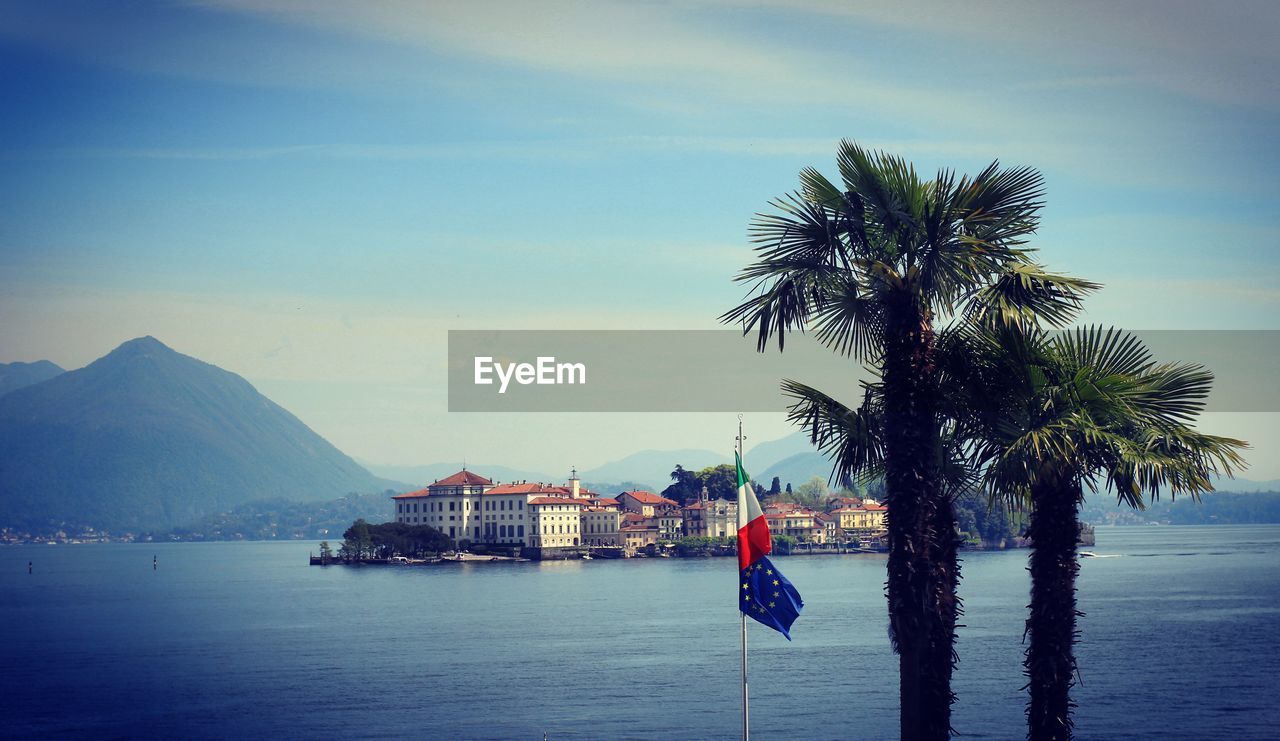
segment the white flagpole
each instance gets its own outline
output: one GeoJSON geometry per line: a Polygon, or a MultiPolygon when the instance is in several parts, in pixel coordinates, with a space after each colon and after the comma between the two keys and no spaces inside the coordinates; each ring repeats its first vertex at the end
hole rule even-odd
{"type": "MultiPolygon", "coordinates": [[[[741,673],[742,695],[742,741],[749,741],[748,685],[747,674],[747,647],[746,614],[740,610],[741,626],[741,673]]],[[[744,437],[742,427],[742,414],[738,414],[739,427],[736,443],[739,462],[741,460],[744,437]]],[[[737,516],[741,518],[741,513],[737,516]]]]}

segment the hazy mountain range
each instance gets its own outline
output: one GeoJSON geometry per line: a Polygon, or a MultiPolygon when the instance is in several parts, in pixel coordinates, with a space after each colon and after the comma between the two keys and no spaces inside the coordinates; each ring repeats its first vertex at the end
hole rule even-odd
{"type": "Polygon", "coordinates": [[[0,364],[0,397],[12,391],[47,380],[65,372],[62,368],[47,360],[42,360],[30,363],[20,362],[0,364]]]}
{"type": "Polygon", "coordinates": [[[84,368],[58,374],[0,397],[0,525],[42,531],[63,523],[114,530],[174,527],[247,501],[263,499],[327,500],[352,492],[374,492],[396,484],[373,476],[291,414],[260,394],[242,377],[174,351],[150,336],[129,341],[84,368]]]}
{"type": "MultiPolygon", "coordinates": [[[[418,488],[462,468],[461,461],[398,466],[372,465],[366,470],[237,375],[172,350],[151,336],[129,341],[84,368],[67,372],[47,361],[0,364],[0,526],[33,532],[89,526],[115,532],[175,528],[261,500],[322,501],[349,495],[418,488]]],[[[607,495],[637,487],[659,492],[669,484],[669,473],[677,463],[691,470],[732,462],[729,454],[702,449],[644,450],[578,473],[585,486],[607,495]]],[[[795,486],[830,473],[830,462],[812,449],[805,434],[799,433],[748,447],[744,463],[754,479],[767,486],[774,476],[795,486]]],[[[532,471],[495,464],[470,464],[467,468],[498,481],[524,480],[563,483],[569,472],[532,471]]],[[[1259,482],[1243,479],[1218,483],[1224,492],[1280,491],[1280,480],[1259,482]]]]}

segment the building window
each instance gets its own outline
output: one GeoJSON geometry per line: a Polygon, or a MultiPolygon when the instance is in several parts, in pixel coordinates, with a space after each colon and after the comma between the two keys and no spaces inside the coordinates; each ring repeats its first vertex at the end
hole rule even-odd
{"type": "Polygon", "coordinates": [[[518,526],[518,537],[519,537],[523,538],[525,534],[524,531],[524,527],[525,526],[522,525],[518,526]]]}
{"type": "Polygon", "coordinates": [[[453,501],[449,501],[449,511],[455,511],[455,504],[457,504],[453,501]]]}

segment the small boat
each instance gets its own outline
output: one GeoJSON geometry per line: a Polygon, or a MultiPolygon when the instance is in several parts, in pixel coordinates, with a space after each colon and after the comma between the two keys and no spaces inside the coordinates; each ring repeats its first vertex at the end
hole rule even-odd
{"type": "Polygon", "coordinates": [[[591,553],[586,553],[581,556],[582,560],[593,560],[593,557],[589,554],[591,553]]]}

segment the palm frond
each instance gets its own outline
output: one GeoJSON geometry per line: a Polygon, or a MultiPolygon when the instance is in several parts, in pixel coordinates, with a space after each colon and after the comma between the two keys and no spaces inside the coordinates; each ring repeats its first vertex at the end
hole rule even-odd
{"type": "Polygon", "coordinates": [[[1045,325],[1059,327],[1068,323],[1079,314],[1085,294],[1101,288],[1100,284],[1070,276],[1049,273],[1039,264],[1013,261],[1006,263],[997,278],[975,292],[968,303],[967,314],[971,321],[993,327],[1021,324],[1031,326],[1045,325]]]}
{"type": "Polygon", "coordinates": [[[884,458],[882,419],[872,394],[867,394],[867,399],[859,409],[854,410],[830,396],[807,385],[793,380],[784,380],[781,386],[783,394],[795,401],[789,406],[788,419],[808,432],[812,443],[827,457],[833,461],[832,481],[858,480],[868,481],[882,474],[884,458]]]}

